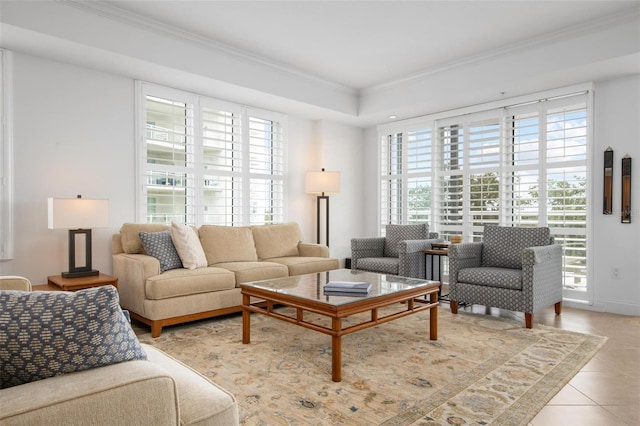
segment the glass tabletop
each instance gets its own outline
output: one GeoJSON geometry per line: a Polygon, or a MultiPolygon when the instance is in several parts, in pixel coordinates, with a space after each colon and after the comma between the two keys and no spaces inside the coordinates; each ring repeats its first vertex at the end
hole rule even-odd
{"type": "Polygon", "coordinates": [[[366,298],[371,298],[390,294],[417,287],[425,287],[439,282],[433,281],[360,271],[345,269],[339,269],[320,273],[244,283],[240,286],[252,287],[312,300],[320,301],[334,305],[342,305],[366,298]],[[329,282],[338,282],[343,283],[347,282],[370,283],[372,287],[368,293],[344,293],[338,294],[325,292],[324,286],[329,282]]]}

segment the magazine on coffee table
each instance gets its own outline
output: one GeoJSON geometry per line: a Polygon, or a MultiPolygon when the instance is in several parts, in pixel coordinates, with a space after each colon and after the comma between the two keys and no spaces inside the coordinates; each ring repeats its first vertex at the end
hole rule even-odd
{"type": "Polygon", "coordinates": [[[335,281],[329,281],[324,287],[325,294],[339,293],[344,294],[368,294],[371,289],[371,283],[367,282],[335,281]]]}

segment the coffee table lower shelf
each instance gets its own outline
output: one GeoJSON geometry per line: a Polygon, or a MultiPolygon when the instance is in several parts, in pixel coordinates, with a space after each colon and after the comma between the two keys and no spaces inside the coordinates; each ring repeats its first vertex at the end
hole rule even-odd
{"type": "Polygon", "coordinates": [[[243,302],[242,307],[243,316],[242,339],[243,344],[250,344],[250,316],[252,312],[258,313],[332,336],[332,380],[339,383],[342,379],[342,336],[425,310],[429,310],[430,320],[429,340],[437,340],[437,313],[439,282],[428,286],[337,306],[324,304],[317,301],[295,297],[254,287],[245,287],[241,285],[243,302]],[[343,327],[342,319],[352,315],[369,311],[371,314],[369,320],[355,325],[343,327]],[[331,328],[304,320],[305,311],[323,315],[331,318],[331,328]],[[296,316],[290,316],[274,311],[275,305],[283,305],[295,308],[296,316]],[[394,304],[398,305],[399,310],[379,317],[379,309],[394,304]],[[250,304],[252,297],[264,301],[259,304],[250,304]],[[429,295],[428,300],[424,297],[429,295]]]}

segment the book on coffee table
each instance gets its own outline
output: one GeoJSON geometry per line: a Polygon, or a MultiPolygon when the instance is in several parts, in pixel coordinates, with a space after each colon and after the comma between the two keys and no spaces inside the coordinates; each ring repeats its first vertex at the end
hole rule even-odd
{"type": "Polygon", "coordinates": [[[368,294],[371,289],[371,283],[366,282],[329,281],[324,287],[324,293],[341,293],[368,294]]]}

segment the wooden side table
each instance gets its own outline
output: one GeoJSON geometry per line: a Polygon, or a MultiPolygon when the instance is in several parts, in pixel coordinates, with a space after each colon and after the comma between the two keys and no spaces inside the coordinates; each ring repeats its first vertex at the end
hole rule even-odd
{"type": "Polygon", "coordinates": [[[117,288],[118,278],[106,274],[100,273],[99,275],[95,276],[72,278],[65,278],[60,275],[47,277],[48,281],[46,285],[39,285],[33,286],[33,290],[38,291],[75,291],[88,288],[104,286],[105,285],[112,285],[117,288]]]}

